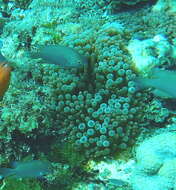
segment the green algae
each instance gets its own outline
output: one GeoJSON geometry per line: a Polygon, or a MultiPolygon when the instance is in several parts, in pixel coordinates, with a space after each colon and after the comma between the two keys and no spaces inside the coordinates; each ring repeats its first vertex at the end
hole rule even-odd
{"type": "Polygon", "coordinates": [[[0,189],[3,190],[10,190],[14,189],[15,190],[15,189],[22,190],[43,190],[39,184],[36,180],[32,180],[24,179],[23,180],[17,179],[7,178],[9,179],[4,179],[1,185],[0,184],[0,189]]]}

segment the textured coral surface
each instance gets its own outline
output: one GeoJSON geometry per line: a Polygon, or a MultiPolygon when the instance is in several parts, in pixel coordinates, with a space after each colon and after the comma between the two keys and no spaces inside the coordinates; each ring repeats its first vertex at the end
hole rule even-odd
{"type": "MultiPolygon", "coordinates": [[[[13,70],[9,89],[5,95],[0,108],[0,150],[5,157],[0,156],[0,162],[6,166],[9,161],[21,159],[30,154],[34,158],[43,158],[48,159],[53,163],[55,170],[53,175],[49,176],[47,182],[42,181],[43,186],[55,190],[59,185],[68,190],[72,184],[80,180],[79,176],[83,176],[86,182],[93,174],[86,174],[85,164],[91,159],[103,159],[109,156],[114,156],[126,149],[131,148],[140,132],[149,130],[158,127],[164,127],[171,119],[174,114],[173,104],[170,100],[166,101],[154,96],[150,89],[142,90],[137,89],[134,79],[141,74],[134,66],[134,55],[129,50],[129,44],[134,40],[141,42],[151,42],[158,35],[165,37],[164,43],[159,43],[160,47],[156,47],[157,42],[145,47],[144,51],[140,42],[138,47],[145,65],[146,57],[152,57],[153,64],[165,69],[174,69],[175,55],[175,17],[172,12],[165,9],[158,11],[154,10],[154,6],[146,1],[135,1],[131,4],[127,1],[98,1],[66,0],[60,1],[48,0],[34,1],[2,1],[0,5],[2,13],[1,17],[3,21],[1,35],[2,44],[1,52],[9,62],[13,70]],[[31,52],[36,52],[39,48],[51,44],[55,44],[73,48],[78,53],[85,57],[88,63],[83,67],[76,69],[69,68],[65,69],[53,64],[49,64],[31,56],[31,52]],[[132,11],[125,11],[123,6],[130,8],[132,11]]],[[[70,54],[65,57],[69,60],[70,54]]]]}
{"type": "Polygon", "coordinates": [[[164,134],[157,135],[151,138],[146,140],[138,147],[136,151],[137,165],[137,169],[136,169],[134,174],[133,175],[133,189],[138,190],[144,190],[144,187],[147,185],[149,189],[153,189],[158,190],[163,189],[167,190],[174,189],[175,187],[175,175],[176,167],[175,169],[176,155],[175,149],[176,143],[176,135],[173,133],[162,133],[164,134]]]}

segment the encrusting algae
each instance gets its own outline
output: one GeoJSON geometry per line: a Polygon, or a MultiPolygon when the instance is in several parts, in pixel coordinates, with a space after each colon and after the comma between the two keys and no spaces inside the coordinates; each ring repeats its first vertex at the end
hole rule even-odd
{"type": "Polygon", "coordinates": [[[0,99],[2,99],[9,86],[10,80],[11,71],[11,67],[5,62],[1,62],[0,65],[0,99]]]}

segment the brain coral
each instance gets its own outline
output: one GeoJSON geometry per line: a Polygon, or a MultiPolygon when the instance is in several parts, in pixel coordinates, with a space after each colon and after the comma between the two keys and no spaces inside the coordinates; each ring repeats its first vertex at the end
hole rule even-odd
{"type": "Polygon", "coordinates": [[[133,142],[138,133],[140,128],[150,124],[145,119],[147,114],[146,105],[150,103],[149,96],[145,93],[136,92],[133,80],[136,75],[131,68],[131,63],[129,54],[126,48],[131,37],[131,32],[116,20],[110,17],[103,17],[95,13],[93,19],[91,17],[79,14],[78,7],[72,6],[65,4],[61,5],[54,1],[45,1],[39,2],[34,0],[29,6],[31,9],[20,12],[15,12],[13,20],[5,25],[3,36],[4,41],[3,52],[9,59],[13,59],[15,69],[12,76],[11,85],[7,94],[4,98],[4,105],[1,109],[1,133],[0,137],[7,148],[3,148],[3,151],[9,151],[9,146],[22,146],[21,151],[30,150],[29,138],[33,140],[44,137],[52,136],[65,143],[72,143],[80,151],[89,157],[97,157],[107,155],[119,149],[124,149],[133,142]],[[37,61],[25,56],[26,50],[32,49],[41,44],[59,44],[71,47],[88,57],[89,63],[87,68],[79,70],[72,69],[64,70],[55,65],[39,64],[37,61]],[[25,139],[21,145],[14,140],[21,136],[25,139]],[[47,8],[41,10],[41,5],[47,8]]]}
{"type": "Polygon", "coordinates": [[[137,165],[132,178],[133,185],[133,189],[138,190],[144,190],[147,185],[148,189],[155,190],[163,190],[161,189],[168,190],[175,189],[176,185],[175,183],[176,175],[175,176],[176,169],[175,165],[176,161],[176,153],[175,149],[176,143],[176,134],[174,133],[168,132],[149,138],[151,139],[147,139],[143,142],[139,146],[136,151],[137,165]]]}

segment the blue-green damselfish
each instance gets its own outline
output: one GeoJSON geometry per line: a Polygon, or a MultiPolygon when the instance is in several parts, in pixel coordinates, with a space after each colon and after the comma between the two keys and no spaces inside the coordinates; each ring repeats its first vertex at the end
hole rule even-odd
{"type": "Polygon", "coordinates": [[[37,160],[31,160],[33,161],[21,162],[15,162],[14,168],[0,168],[0,178],[2,179],[7,177],[22,178],[39,178],[52,172],[52,166],[50,162],[43,161],[37,160]]]}
{"type": "Polygon", "coordinates": [[[175,88],[176,80],[176,71],[164,70],[157,68],[153,68],[150,75],[151,78],[144,78],[138,77],[133,81],[135,81],[137,90],[139,90],[147,88],[153,88],[153,94],[159,97],[164,98],[176,98],[176,86],[175,88]]]}
{"type": "Polygon", "coordinates": [[[47,46],[43,46],[39,47],[37,52],[31,52],[29,53],[32,58],[40,58],[44,61],[46,61],[45,63],[58,65],[59,66],[62,68],[78,68],[83,67],[86,63],[87,65],[87,58],[77,52],[75,49],[68,47],[60,45],[45,45],[47,46]]]}

